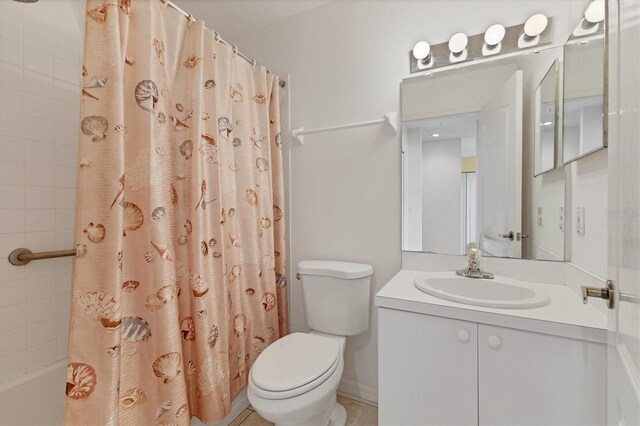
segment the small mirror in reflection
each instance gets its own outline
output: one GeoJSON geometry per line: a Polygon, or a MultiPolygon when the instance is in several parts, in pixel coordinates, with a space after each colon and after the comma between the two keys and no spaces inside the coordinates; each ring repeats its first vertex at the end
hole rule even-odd
{"type": "Polygon", "coordinates": [[[545,173],[554,169],[556,161],[556,146],[557,136],[556,128],[557,118],[557,60],[549,70],[536,90],[535,97],[535,138],[535,176],[545,173]]]}

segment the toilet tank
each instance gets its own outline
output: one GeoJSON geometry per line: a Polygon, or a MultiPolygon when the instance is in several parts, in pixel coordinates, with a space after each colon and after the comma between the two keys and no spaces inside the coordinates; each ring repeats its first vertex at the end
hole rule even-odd
{"type": "Polygon", "coordinates": [[[303,298],[307,323],[311,329],[330,334],[348,336],[359,334],[367,330],[369,325],[370,299],[370,281],[373,270],[372,265],[334,261],[305,260],[298,263],[298,271],[302,282],[303,298]]]}

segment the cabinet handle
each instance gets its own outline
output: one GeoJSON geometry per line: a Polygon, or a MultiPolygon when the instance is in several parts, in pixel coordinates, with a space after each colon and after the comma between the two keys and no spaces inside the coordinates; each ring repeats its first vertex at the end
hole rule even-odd
{"type": "Polygon", "coordinates": [[[467,330],[461,329],[457,332],[457,337],[460,342],[465,343],[469,342],[470,338],[470,334],[467,330]]]}
{"type": "Polygon", "coordinates": [[[488,345],[492,348],[499,348],[501,345],[501,341],[500,337],[493,335],[492,335],[488,337],[488,345]]]}

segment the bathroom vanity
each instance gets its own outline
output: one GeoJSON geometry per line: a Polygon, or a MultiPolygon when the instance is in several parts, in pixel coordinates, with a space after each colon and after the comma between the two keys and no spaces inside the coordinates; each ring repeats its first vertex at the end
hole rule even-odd
{"type": "MultiPolygon", "coordinates": [[[[418,289],[415,284],[437,274],[406,270],[402,270],[377,293],[379,332],[379,421],[380,425],[525,424],[606,424],[606,377],[603,367],[606,363],[606,316],[591,305],[583,305],[579,296],[566,286],[550,284],[518,283],[548,297],[549,303],[544,306],[528,309],[491,308],[464,304],[434,296],[418,289]]],[[[467,279],[469,287],[478,284],[479,280],[467,279]]],[[[516,282],[501,277],[504,282],[516,282]]]]}

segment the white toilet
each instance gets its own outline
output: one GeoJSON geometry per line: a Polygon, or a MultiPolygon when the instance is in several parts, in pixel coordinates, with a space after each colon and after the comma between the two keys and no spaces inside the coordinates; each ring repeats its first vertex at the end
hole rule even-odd
{"type": "Polygon", "coordinates": [[[312,331],[308,333],[292,333],[273,343],[260,354],[251,369],[248,381],[248,398],[254,409],[264,418],[278,425],[333,425],[340,426],[346,423],[346,409],[336,402],[336,394],[343,370],[343,355],[347,336],[360,334],[368,329],[369,323],[370,278],[373,272],[371,265],[331,261],[303,261],[298,264],[298,272],[301,278],[307,322],[312,331]]]}

